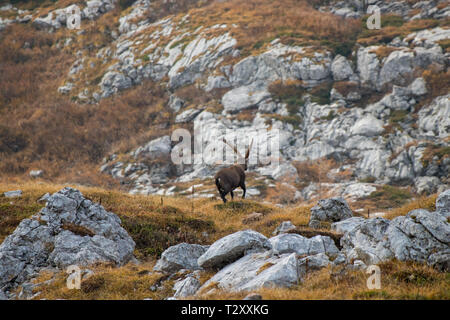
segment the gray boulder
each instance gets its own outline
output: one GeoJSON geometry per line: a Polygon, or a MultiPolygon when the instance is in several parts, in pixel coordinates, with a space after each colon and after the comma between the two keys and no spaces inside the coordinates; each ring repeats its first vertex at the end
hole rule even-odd
{"type": "Polygon", "coordinates": [[[327,222],[335,222],[347,219],[352,217],[352,212],[346,201],[342,198],[331,198],[319,200],[317,205],[310,209],[311,213],[309,225],[311,227],[315,227],[324,221],[327,222]]]}
{"type": "Polygon", "coordinates": [[[376,136],[382,133],[384,130],[383,125],[384,127],[384,122],[376,118],[373,115],[369,114],[360,119],[355,123],[351,129],[351,133],[355,135],[359,135],[371,137],[376,136]]]}
{"type": "Polygon", "coordinates": [[[203,111],[202,109],[188,109],[177,115],[175,119],[175,123],[186,123],[190,122],[195,119],[195,117],[203,111]]]}
{"type": "Polygon", "coordinates": [[[377,56],[374,52],[378,47],[376,46],[371,46],[364,48],[360,48],[357,53],[357,68],[362,84],[369,86],[375,87],[378,82],[378,77],[380,68],[380,62],[377,56]]]}
{"type": "Polygon", "coordinates": [[[295,230],[296,228],[296,226],[291,223],[293,222],[289,221],[284,221],[274,230],[275,231],[271,234],[276,235],[284,233],[287,233],[288,231],[295,230]]]}
{"type": "Polygon", "coordinates": [[[419,116],[418,123],[420,132],[423,134],[434,138],[436,136],[444,138],[450,134],[450,94],[445,95],[437,97],[428,105],[427,105],[420,110],[418,114],[419,116]]]}
{"type": "Polygon", "coordinates": [[[195,244],[182,243],[177,245],[170,247],[163,252],[160,259],[157,262],[153,270],[156,271],[168,273],[174,273],[182,269],[193,270],[197,270],[201,269],[197,263],[197,259],[206,252],[209,246],[206,246],[195,244]]]}
{"type": "Polygon", "coordinates": [[[231,113],[235,113],[240,111],[257,105],[264,100],[270,97],[270,93],[264,88],[261,88],[257,86],[243,86],[236,88],[229,91],[222,97],[222,103],[225,111],[231,113]]]}
{"type": "Polygon", "coordinates": [[[132,87],[132,79],[119,72],[115,71],[108,71],[103,77],[100,83],[102,94],[102,98],[108,97],[120,91],[132,87]]]}
{"type": "Polygon", "coordinates": [[[198,258],[198,265],[205,268],[221,267],[238,259],[249,251],[252,250],[262,250],[271,248],[270,242],[268,240],[264,235],[252,230],[244,230],[231,234],[220,239],[213,243],[205,253],[198,258]]]}
{"type": "Polygon", "coordinates": [[[339,249],[335,245],[334,241],[330,237],[318,235],[311,238],[307,238],[297,234],[281,234],[276,236],[269,239],[274,254],[295,253],[299,255],[314,255],[319,253],[323,253],[328,255],[334,257],[339,253],[339,249]]]}
{"type": "Polygon", "coordinates": [[[440,183],[440,182],[439,178],[432,176],[425,176],[421,177],[417,177],[414,181],[414,183],[416,190],[416,192],[419,194],[425,193],[430,194],[435,192],[440,183]]]}
{"type": "Polygon", "coordinates": [[[441,193],[436,200],[436,211],[441,214],[448,218],[450,215],[450,189],[447,189],[447,190],[441,193]]]}
{"type": "Polygon", "coordinates": [[[386,237],[386,232],[389,226],[390,221],[382,218],[375,218],[371,219],[368,219],[346,233],[344,235],[341,239],[342,250],[346,255],[347,261],[362,260],[366,265],[375,264],[393,258],[393,255],[386,237]]]}
{"type": "Polygon", "coordinates": [[[418,209],[410,212],[405,216],[396,217],[392,220],[387,232],[387,236],[393,254],[398,260],[405,261],[410,261],[427,262],[430,264],[443,263],[437,256],[431,256],[436,253],[449,257],[450,249],[450,225],[444,216],[436,212],[429,212],[426,210],[418,209]]]}
{"type": "Polygon", "coordinates": [[[266,288],[275,287],[290,287],[297,284],[299,280],[297,264],[297,258],[295,253],[278,255],[271,255],[270,250],[265,252],[255,253],[246,255],[233,263],[228,265],[217,273],[200,288],[200,291],[207,293],[209,288],[212,290],[218,289],[232,291],[248,291],[266,287],[266,288]]]}
{"type": "Polygon", "coordinates": [[[84,197],[78,190],[67,187],[47,198],[47,204],[40,212],[29,219],[24,219],[12,234],[6,238],[0,246],[0,287],[7,285],[14,286],[25,281],[45,267],[55,267],[64,268],[70,265],[85,266],[96,263],[111,263],[115,265],[123,265],[132,259],[135,243],[125,230],[121,226],[121,221],[115,214],[106,211],[101,205],[93,203],[84,197]]]}
{"type": "Polygon", "coordinates": [[[365,221],[365,219],[361,217],[352,217],[347,219],[337,222],[331,224],[331,230],[344,234],[352,230],[356,227],[358,226],[365,221]]]}
{"type": "Polygon", "coordinates": [[[333,77],[334,81],[340,81],[345,80],[349,78],[354,74],[353,71],[352,67],[349,61],[344,57],[340,55],[337,55],[334,59],[331,65],[331,70],[333,77]]]}
{"type": "Polygon", "coordinates": [[[396,81],[403,85],[405,84],[403,78],[412,73],[414,66],[414,52],[407,50],[398,50],[393,52],[382,62],[384,62],[379,75],[379,87],[391,82],[396,81]]]}
{"type": "Polygon", "coordinates": [[[169,155],[171,151],[171,141],[170,136],[163,136],[150,141],[145,145],[139,147],[131,153],[136,158],[142,156],[150,159],[154,159],[160,157],[164,157],[169,155]]]}
{"type": "Polygon", "coordinates": [[[189,276],[184,279],[176,282],[174,285],[173,289],[175,290],[174,297],[178,298],[179,297],[186,297],[194,295],[197,292],[201,285],[198,279],[193,276],[189,276]]]}

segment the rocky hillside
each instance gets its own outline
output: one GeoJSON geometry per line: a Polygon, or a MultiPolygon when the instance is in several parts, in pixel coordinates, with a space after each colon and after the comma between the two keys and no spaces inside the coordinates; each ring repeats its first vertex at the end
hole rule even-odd
{"type": "Polygon", "coordinates": [[[245,145],[254,139],[252,158],[256,159],[257,151],[266,150],[270,139],[276,137],[280,150],[275,168],[256,160],[250,165],[249,196],[283,204],[336,194],[353,200],[385,191],[385,184],[409,195],[439,192],[448,187],[450,114],[449,75],[450,7],[446,1],[368,1],[381,9],[381,29],[367,29],[368,13],[359,1],[308,1],[304,0],[200,1],[66,1],[43,1],[39,4],[15,1],[0,8],[1,73],[0,98],[1,172],[15,177],[31,175],[53,180],[112,186],[118,184],[133,194],[187,195],[193,197],[211,197],[216,193],[210,179],[222,165],[216,161],[177,165],[169,160],[178,142],[170,139],[175,129],[184,128],[191,131],[197,145],[223,148],[222,138],[246,137],[245,145]],[[79,28],[70,29],[74,12],[78,12],[79,28]]]}
{"type": "Polygon", "coordinates": [[[371,299],[449,299],[450,77],[450,6],[447,0],[416,1],[252,0],[43,0],[35,1],[13,0],[0,3],[0,299],[241,299],[371,299]],[[247,175],[247,199],[221,203],[212,177],[219,169],[235,161],[218,151],[231,151],[222,138],[234,143],[242,155],[253,140],[247,175]],[[375,264],[382,269],[383,289],[368,291],[366,268],[375,264]],[[68,290],[65,269],[74,264],[81,268],[81,290],[68,290]],[[369,4],[379,9],[380,28],[368,28],[374,11],[368,12],[369,4]],[[182,153],[189,161],[177,162],[172,159],[182,153]],[[179,141],[180,133],[191,135],[189,141],[179,141]]]}

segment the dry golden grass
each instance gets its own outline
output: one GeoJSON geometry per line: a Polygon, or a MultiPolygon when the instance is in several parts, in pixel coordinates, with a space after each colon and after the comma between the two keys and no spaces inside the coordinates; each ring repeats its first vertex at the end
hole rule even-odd
{"type": "Polygon", "coordinates": [[[375,53],[380,60],[381,60],[387,57],[393,52],[400,49],[397,49],[399,48],[388,46],[380,46],[375,50],[371,51],[371,53],[375,53]]]}
{"type": "Polygon", "coordinates": [[[43,271],[34,283],[38,283],[53,279],[51,283],[39,287],[35,289],[34,293],[41,292],[37,299],[47,299],[51,300],[58,299],[89,300],[141,300],[146,298],[157,299],[162,299],[171,295],[172,287],[175,279],[163,282],[163,289],[156,291],[151,291],[150,287],[154,285],[158,285],[167,277],[160,273],[151,273],[155,262],[149,262],[136,265],[130,263],[125,266],[119,268],[115,268],[110,266],[98,266],[89,268],[94,274],[82,280],[80,290],[74,289],[68,289],[66,283],[68,275],[63,272],[56,274],[51,274],[43,271]]]}
{"type": "Polygon", "coordinates": [[[43,204],[37,204],[36,200],[47,192],[53,193],[61,189],[65,186],[71,186],[80,190],[84,196],[103,205],[106,210],[116,213],[122,220],[122,224],[136,242],[136,249],[135,254],[139,259],[156,258],[168,247],[182,242],[208,244],[230,233],[249,228],[270,236],[279,223],[286,220],[290,220],[297,225],[302,225],[308,222],[310,205],[282,208],[266,203],[262,204],[249,200],[240,200],[230,201],[224,204],[218,199],[187,199],[183,197],[169,197],[130,195],[117,190],[107,190],[96,187],[89,187],[73,184],[58,185],[29,181],[21,183],[12,183],[0,182],[0,194],[6,191],[19,189],[23,190],[23,197],[16,199],[10,199],[0,196],[0,226],[4,226],[1,230],[0,241],[14,230],[21,220],[39,211],[43,204]],[[264,214],[262,219],[245,224],[243,220],[252,212],[259,212],[264,214]]]}
{"type": "MultiPolygon", "coordinates": [[[[341,274],[340,270],[329,267],[315,272],[309,273],[302,283],[289,289],[283,288],[268,288],[252,291],[261,295],[264,300],[296,300],[359,299],[363,300],[370,299],[399,299],[403,300],[412,299],[450,299],[450,282],[449,273],[441,273],[423,264],[391,261],[379,265],[381,272],[381,289],[367,289],[367,278],[370,276],[363,271],[355,271],[341,274]]],[[[197,297],[201,299],[225,300],[230,299],[243,299],[249,292],[240,292],[236,293],[217,290],[210,294],[197,297]]]]}
{"type": "Polygon", "coordinates": [[[411,211],[417,209],[425,209],[430,211],[434,211],[436,209],[435,205],[437,197],[437,193],[429,196],[421,196],[417,199],[413,200],[402,206],[388,211],[385,218],[392,219],[396,217],[405,215],[411,211]]]}

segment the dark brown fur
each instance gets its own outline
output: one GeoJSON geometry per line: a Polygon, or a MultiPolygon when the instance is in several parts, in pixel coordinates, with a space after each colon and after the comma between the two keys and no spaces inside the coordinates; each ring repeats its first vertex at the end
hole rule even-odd
{"type": "MultiPolygon", "coordinates": [[[[245,198],[246,191],[245,180],[245,172],[247,169],[248,159],[250,151],[253,141],[252,141],[246,153],[244,160],[245,160],[244,164],[236,164],[227,168],[220,169],[215,176],[215,182],[218,189],[220,195],[224,203],[227,201],[225,197],[229,192],[233,201],[234,196],[233,190],[239,187],[241,187],[243,191],[243,198],[245,198]]],[[[242,157],[234,146],[230,145],[225,139],[223,141],[231,147],[232,147],[236,154],[242,158],[242,157]]]]}
{"type": "Polygon", "coordinates": [[[215,182],[221,197],[224,203],[227,201],[225,197],[229,192],[233,200],[234,197],[233,190],[239,187],[241,187],[243,191],[243,199],[246,193],[245,178],[245,173],[244,169],[242,165],[233,165],[233,166],[226,168],[221,169],[215,176],[215,182]]]}

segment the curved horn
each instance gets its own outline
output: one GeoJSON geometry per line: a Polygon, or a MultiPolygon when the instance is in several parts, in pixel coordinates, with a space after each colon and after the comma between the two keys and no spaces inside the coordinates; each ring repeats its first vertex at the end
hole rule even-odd
{"type": "Polygon", "coordinates": [[[245,159],[248,159],[250,152],[253,142],[253,139],[252,139],[250,144],[247,150],[245,157],[245,159]]]}
{"type": "Polygon", "coordinates": [[[223,138],[223,142],[225,143],[232,148],[235,153],[242,158],[243,158],[242,156],[237,149],[236,146],[234,146],[228,142],[225,138],[223,138]]]}

